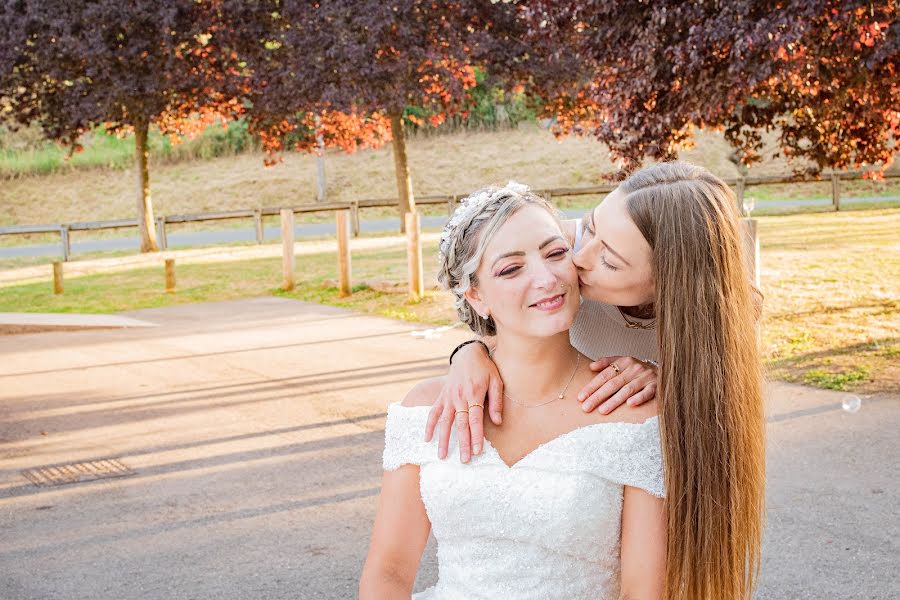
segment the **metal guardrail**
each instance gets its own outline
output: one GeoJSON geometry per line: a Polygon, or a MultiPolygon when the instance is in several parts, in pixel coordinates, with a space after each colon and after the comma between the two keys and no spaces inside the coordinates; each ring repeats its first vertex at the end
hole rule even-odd
{"type": "MultiPolygon", "coordinates": [[[[263,244],[262,217],[279,215],[282,207],[263,208],[161,216],[156,219],[157,239],[161,249],[168,247],[166,227],[169,224],[253,218],[257,243],[263,244]]],[[[11,235],[45,233],[60,233],[64,260],[68,260],[71,253],[69,232],[138,227],[138,219],[119,220],[88,222],[79,222],[55,225],[33,225],[0,227],[0,235],[11,235]]],[[[350,210],[352,236],[357,237],[360,231],[359,210],[365,208],[397,207],[398,199],[385,199],[366,199],[343,202],[298,205],[293,207],[285,207],[298,214],[350,210]]],[[[777,175],[775,176],[737,177],[723,180],[736,191],[737,203],[741,207],[746,188],[753,186],[779,184],[822,182],[822,179],[798,178],[791,176],[777,175]]],[[[606,194],[612,192],[618,185],[613,183],[593,186],[535,189],[535,192],[550,200],[554,198],[606,194]]],[[[862,179],[863,171],[846,171],[829,174],[832,190],[832,203],[835,210],[840,210],[840,180],[862,179]]],[[[450,215],[464,194],[416,197],[416,205],[431,205],[446,204],[450,215]]],[[[884,178],[900,178],[900,171],[884,172],[884,178]]]]}

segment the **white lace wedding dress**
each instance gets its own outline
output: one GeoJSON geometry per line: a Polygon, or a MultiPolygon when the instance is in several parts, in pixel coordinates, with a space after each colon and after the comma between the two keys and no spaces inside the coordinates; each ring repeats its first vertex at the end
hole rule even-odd
{"type": "Polygon", "coordinates": [[[405,407],[396,402],[388,407],[383,467],[391,471],[405,464],[420,465],[420,491],[437,543],[439,577],[436,585],[412,596],[416,600],[472,600],[476,599],[529,600],[619,599],[619,549],[623,486],[636,486],[662,498],[664,494],[658,419],[654,417],[642,423],[600,423],[581,427],[541,445],[510,467],[487,440],[483,452],[464,465],[459,460],[454,432],[447,460],[437,459],[436,439],[429,443],[422,442],[429,406],[405,407]]]}

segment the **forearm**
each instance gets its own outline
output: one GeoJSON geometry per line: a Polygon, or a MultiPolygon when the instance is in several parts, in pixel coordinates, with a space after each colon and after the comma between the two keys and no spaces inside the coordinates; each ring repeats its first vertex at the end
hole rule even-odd
{"type": "Polygon", "coordinates": [[[391,600],[395,599],[410,600],[415,579],[385,568],[370,566],[367,562],[360,580],[359,595],[360,600],[391,600]]]}
{"type": "Polygon", "coordinates": [[[621,566],[621,598],[629,600],[663,600],[665,585],[667,524],[664,500],[653,496],[646,491],[626,485],[623,495],[622,523],[620,552],[621,566]]]}
{"type": "Polygon", "coordinates": [[[461,343],[454,348],[450,355],[450,364],[453,365],[454,358],[461,353],[469,350],[469,346],[476,346],[485,350],[490,355],[496,346],[496,338],[493,336],[479,336],[461,343]]]}

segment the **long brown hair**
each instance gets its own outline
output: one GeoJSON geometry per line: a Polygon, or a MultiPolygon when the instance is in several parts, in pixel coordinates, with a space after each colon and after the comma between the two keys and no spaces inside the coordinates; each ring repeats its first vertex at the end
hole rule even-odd
{"type": "Polygon", "coordinates": [[[657,164],[636,172],[621,184],[630,216],[652,248],[660,366],[659,382],[660,420],[667,495],[667,599],[733,600],[749,598],[758,574],[764,505],[765,457],[762,376],[756,340],[756,306],[743,252],[735,198],[725,183],[704,169],[683,162],[657,164]]]}

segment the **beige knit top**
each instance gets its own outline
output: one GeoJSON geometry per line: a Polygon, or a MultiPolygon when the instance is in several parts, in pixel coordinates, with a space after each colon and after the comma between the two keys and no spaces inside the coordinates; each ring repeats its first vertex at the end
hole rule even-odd
{"type": "MultiPolygon", "coordinates": [[[[656,330],[632,329],[627,327],[626,322],[616,306],[584,299],[575,321],[570,330],[570,338],[573,346],[583,354],[595,360],[607,356],[630,356],[642,359],[658,360],[657,334],[656,330]]],[[[575,223],[576,238],[574,246],[576,251],[580,248],[582,230],[580,218],[575,223]]],[[[631,321],[645,323],[650,321],[629,317],[631,321]]]]}
{"type": "MultiPolygon", "coordinates": [[[[655,330],[631,329],[627,327],[624,319],[615,306],[592,301],[585,299],[570,330],[570,338],[573,346],[586,356],[594,360],[607,356],[630,356],[642,359],[658,360],[657,336],[655,330]]],[[[644,320],[628,317],[631,321],[647,323],[644,320]]]]}

